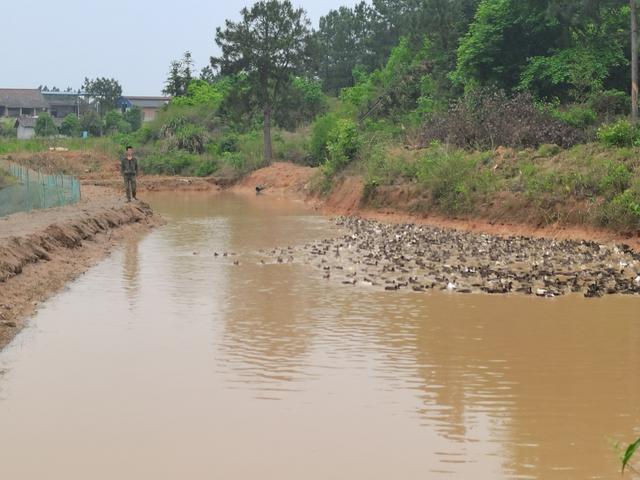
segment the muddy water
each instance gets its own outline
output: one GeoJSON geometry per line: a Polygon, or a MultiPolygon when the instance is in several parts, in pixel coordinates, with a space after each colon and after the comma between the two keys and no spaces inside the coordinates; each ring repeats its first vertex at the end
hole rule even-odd
{"type": "Polygon", "coordinates": [[[618,477],[614,443],[640,435],[640,303],[637,298],[615,297],[589,301],[579,296],[550,300],[522,297],[494,297],[373,291],[323,280],[312,267],[299,264],[261,265],[256,250],[300,243],[333,234],[331,223],[297,205],[261,197],[155,195],[151,202],[169,223],[146,237],[133,240],[41,308],[24,332],[0,356],[0,477],[10,479],[448,479],[574,479],[618,477]]]}

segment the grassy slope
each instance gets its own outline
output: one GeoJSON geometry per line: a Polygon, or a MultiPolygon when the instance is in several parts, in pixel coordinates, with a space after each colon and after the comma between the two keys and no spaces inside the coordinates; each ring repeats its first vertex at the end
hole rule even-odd
{"type": "Polygon", "coordinates": [[[543,146],[536,150],[516,151],[499,147],[495,152],[469,152],[438,146],[420,150],[408,150],[393,146],[363,155],[348,171],[364,176],[363,205],[374,208],[395,208],[414,213],[434,213],[457,218],[481,218],[493,221],[514,221],[538,226],[555,223],[601,227],[628,233],[640,231],[640,149],[614,149],[595,144],[586,144],[565,151],[553,146],[543,146]]]}

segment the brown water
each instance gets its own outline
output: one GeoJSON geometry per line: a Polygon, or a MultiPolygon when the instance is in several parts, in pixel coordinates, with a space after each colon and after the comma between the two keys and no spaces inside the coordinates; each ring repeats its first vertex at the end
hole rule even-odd
{"type": "Polygon", "coordinates": [[[503,479],[510,478],[561,479],[619,478],[614,441],[627,441],[640,434],[640,300],[615,296],[595,301],[570,296],[558,299],[381,292],[329,282],[311,267],[299,264],[261,265],[256,250],[305,242],[333,232],[330,222],[297,205],[262,197],[248,197],[162,194],[151,199],[169,223],[145,237],[130,242],[42,307],[29,326],[0,356],[0,478],[5,479],[503,479]],[[214,252],[237,252],[237,256],[214,256],[214,252]]]}

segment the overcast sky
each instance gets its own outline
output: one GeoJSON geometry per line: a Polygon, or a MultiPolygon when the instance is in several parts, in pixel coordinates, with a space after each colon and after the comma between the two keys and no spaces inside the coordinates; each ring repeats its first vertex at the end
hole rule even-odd
{"type": "MultiPolygon", "coordinates": [[[[161,92],[171,59],[180,58],[187,49],[192,52],[198,71],[207,64],[210,56],[215,53],[215,28],[224,24],[225,18],[238,19],[240,8],[253,4],[252,0],[35,0],[27,2],[1,0],[0,15],[3,37],[0,43],[0,88],[35,88],[41,85],[80,88],[85,77],[113,77],[121,82],[125,95],[157,95],[161,92]]],[[[293,0],[293,4],[306,8],[315,28],[322,15],[342,5],[353,6],[358,0],[293,0]]]]}

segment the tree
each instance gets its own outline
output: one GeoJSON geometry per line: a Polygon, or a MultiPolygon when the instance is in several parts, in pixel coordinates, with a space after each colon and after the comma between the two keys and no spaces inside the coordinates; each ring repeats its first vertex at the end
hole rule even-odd
{"type": "Polygon", "coordinates": [[[193,79],[193,74],[194,64],[191,53],[188,51],[184,53],[182,60],[174,60],[171,62],[169,74],[162,93],[173,97],[178,97],[186,95],[189,86],[193,79]]]}
{"type": "Polygon", "coordinates": [[[102,121],[96,110],[90,109],[83,114],[80,119],[82,130],[88,132],[92,135],[97,136],[102,136],[102,121]]]}
{"type": "Polygon", "coordinates": [[[250,9],[246,8],[241,10],[242,20],[238,22],[226,21],[225,29],[218,28],[216,34],[216,42],[222,51],[221,57],[211,59],[212,66],[219,69],[222,75],[245,74],[263,114],[264,146],[264,160],[270,163],[272,156],[271,129],[271,117],[274,106],[281,100],[281,96],[290,83],[293,76],[303,71],[310,61],[310,49],[311,41],[310,22],[304,10],[294,8],[290,0],[267,0],[255,3],[250,9]]]}
{"type": "Polygon", "coordinates": [[[344,7],[331,11],[325,16],[321,17],[319,29],[315,34],[315,40],[318,48],[319,66],[318,72],[326,91],[337,95],[343,87],[353,86],[354,82],[353,72],[356,67],[361,66],[370,71],[375,68],[374,54],[370,49],[370,39],[372,35],[372,23],[375,13],[373,9],[364,1],[352,8],[344,7]]]}
{"type": "Polygon", "coordinates": [[[58,130],[55,124],[52,116],[46,112],[42,112],[38,117],[36,121],[35,130],[36,135],[44,137],[53,136],[58,134],[58,130]]]}
{"type": "Polygon", "coordinates": [[[275,106],[273,118],[279,126],[291,130],[311,121],[319,114],[326,110],[327,106],[327,100],[319,80],[302,77],[295,77],[292,81],[285,95],[282,95],[282,100],[275,106]]]}
{"type": "Polygon", "coordinates": [[[60,129],[60,134],[68,136],[75,137],[79,136],[82,128],[79,118],[74,114],[68,114],[63,120],[60,129]]]}
{"type": "Polygon", "coordinates": [[[637,123],[638,117],[638,33],[637,10],[637,4],[636,0],[630,0],[631,28],[631,66],[632,64],[631,72],[632,80],[631,91],[632,107],[631,112],[633,124],[637,123]]]}
{"type": "Polygon", "coordinates": [[[183,81],[181,73],[181,64],[177,59],[171,62],[169,74],[167,79],[165,82],[165,86],[163,90],[163,94],[168,95],[174,97],[178,97],[184,94],[183,87],[183,81]]]}
{"type": "Polygon", "coordinates": [[[119,99],[122,97],[122,88],[118,81],[114,79],[100,78],[93,80],[86,78],[82,89],[86,95],[90,97],[97,106],[99,114],[104,115],[109,111],[117,108],[119,99]]]}
{"type": "Polygon", "coordinates": [[[131,131],[136,131],[140,129],[142,125],[143,113],[141,109],[137,106],[133,106],[133,107],[127,110],[123,115],[124,119],[131,127],[131,131]]]}
{"type": "Polygon", "coordinates": [[[467,34],[460,42],[454,79],[465,87],[492,86],[508,90],[529,90],[541,97],[554,97],[584,101],[587,96],[604,88],[620,88],[616,78],[620,69],[626,69],[627,59],[628,6],[624,0],[482,0],[467,34]]]}
{"type": "Polygon", "coordinates": [[[193,78],[193,73],[194,63],[192,57],[191,51],[186,51],[183,56],[181,64],[182,68],[182,79],[183,91],[185,93],[193,78]]]}
{"type": "Polygon", "coordinates": [[[210,65],[206,65],[208,66],[203,67],[200,73],[199,78],[199,79],[208,83],[214,83],[218,78],[218,77],[210,65]]]}

